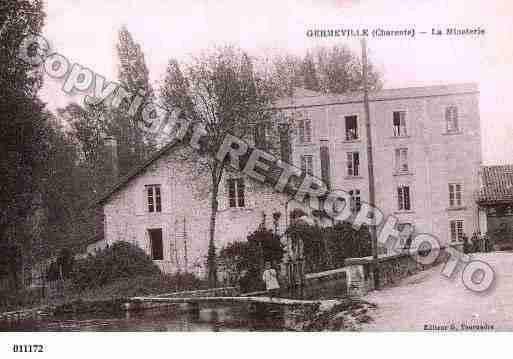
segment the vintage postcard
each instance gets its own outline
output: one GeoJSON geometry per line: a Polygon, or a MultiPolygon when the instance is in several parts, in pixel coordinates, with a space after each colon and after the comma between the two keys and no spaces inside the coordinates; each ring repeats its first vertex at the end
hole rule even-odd
{"type": "MultiPolygon", "coordinates": [[[[513,6],[505,1],[321,0],[255,1],[1,0],[0,15],[0,331],[13,335],[20,332],[417,332],[490,332],[513,331],[513,130],[510,86],[513,81],[513,6]]],[[[8,353],[47,352],[45,341],[11,341],[4,335],[8,353]]]]}

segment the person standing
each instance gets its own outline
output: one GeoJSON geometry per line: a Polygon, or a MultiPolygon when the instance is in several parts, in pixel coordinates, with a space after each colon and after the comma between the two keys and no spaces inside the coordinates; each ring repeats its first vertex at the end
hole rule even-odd
{"type": "Polygon", "coordinates": [[[275,269],[271,267],[271,263],[270,262],[266,262],[265,267],[265,269],[263,273],[262,278],[265,283],[267,292],[268,292],[270,296],[272,296],[276,294],[280,288],[277,277],[277,273],[275,269]]]}

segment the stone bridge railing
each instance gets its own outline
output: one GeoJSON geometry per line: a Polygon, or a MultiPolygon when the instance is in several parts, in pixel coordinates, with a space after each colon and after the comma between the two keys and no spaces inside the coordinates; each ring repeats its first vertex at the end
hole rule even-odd
{"type": "Polygon", "coordinates": [[[240,290],[236,287],[222,287],[220,288],[214,288],[201,290],[197,290],[173,292],[151,296],[151,298],[158,298],[163,300],[161,301],[149,301],[145,302],[139,300],[134,302],[129,300],[124,306],[124,309],[128,311],[137,310],[141,310],[177,304],[174,302],[166,302],[164,298],[199,298],[222,297],[236,297],[240,295],[240,290]]]}
{"type": "Polygon", "coordinates": [[[239,296],[240,292],[238,287],[222,287],[218,288],[215,288],[200,290],[184,291],[167,293],[154,296],[154,297],[171,298],[183,298],[206,297],[230,297],[239,296]]]}
{"type": "MultiPolygon", "coordinates": [[[[424,265],[420,263],[409,253],[403,253],[391,255],[380,255],[377,260],[379,268],[379,280],[380,286],[388,286],[393,284],[404,278],[434,266],[439,263],[436,262],[430,265],[424,265]]],[[[348,294],[354,296],[361,296],[366,294],[370,291],[374,289],[374,275],[372,270],[373,258],[371,256],[359,258],[346,258],[344,269],[346,273],[348,294]]]]}

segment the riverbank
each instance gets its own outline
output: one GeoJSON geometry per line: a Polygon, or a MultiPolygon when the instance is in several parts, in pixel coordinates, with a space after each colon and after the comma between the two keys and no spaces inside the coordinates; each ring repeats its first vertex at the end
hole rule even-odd
{"type": "MultiPolygon", "coordinates": [[[[321,301],[319,305],[313,306],[293,306],[283,311],[281,324],[282,330],[303,331],[357,331],[361,329],[362,324],[370,322],[372,318],[368,315],[369,309],[373,309],[377,306],[359,299],[346,299],[334,299],[321,301]]],[[[109,315],[116,317],[125,317],[125,298],[119,298],[114,300],[88,301],[78,300],[54,306],[48,306],[4,313],[0,314],[0,323],[11,323],[8,327],[12,327],[13,322],[32,320],[46,320],[57,321],[61,318],[86,317],[94,318],[109,315]]],[[[276,307],[270,304],[260,307],[262,317],[274,312],[276,307]]],[[[144,316],[145,310],[138,312],[137,316],[144,316]]]]}
{"type": "Polygon", "coordinates": [[[376,308],[376,305],[360,299],[352,298],[347,299],[325,300],[316,308],[312,310],[295,313],[297,316],[297,320],[293,321],[287,325],[289,329],[296,331],[357,331],[361,330],[363,324],[371,322],[373,319],[369,314],[369,310],[376,308]]]}

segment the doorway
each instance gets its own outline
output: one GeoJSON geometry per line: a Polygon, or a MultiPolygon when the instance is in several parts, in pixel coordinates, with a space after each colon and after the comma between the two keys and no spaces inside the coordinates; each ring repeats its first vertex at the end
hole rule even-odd
{"type": "Polygon", "coordinates": [[[150,240],[151,252],[151,256],[152,260],[163,260],[163,250],[162,229],[160,228],[156,229],[148,229],[150,240]]]}

